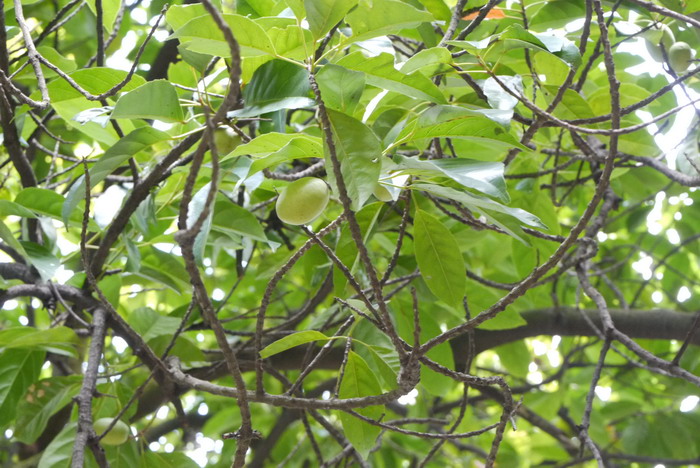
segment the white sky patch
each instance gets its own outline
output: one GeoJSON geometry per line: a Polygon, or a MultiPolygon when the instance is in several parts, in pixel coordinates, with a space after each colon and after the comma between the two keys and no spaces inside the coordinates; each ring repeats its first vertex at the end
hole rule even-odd
{"type": "Polygon", "coordinates": [[[551,366],[554,367],[559,367],[562,361],[561,356],[559,352],[555,350],[551,350],[547,352],[547,357],[551,366]]]}
{"type": "Polygon", "coordinates": [[[656,304],[659,304],[663,299],[663,293],[660,291],[654,291],[651,296],[652,301],[656,304]]]}
{"type": "Polygon", "coordinates": [[[111,343],[115,350],[118,354],[122,354],[128,347],[128,344],[123,338],[116,336],[112,338],[111,343]]]}
{"type": "Polygon", "coordinates": [[[651,266],[654,260],[644,253],[640,253],[640,260],[632,263],[632,268],[636,271],[641,274],[644,280],[648,280],[652,277],[651,266]]]}
{"type": "Polygon", "coordinates": [[[418,396],[418,392],[416,389],[412,389],[408,394],[402,396],[398,399],[398,403],[402,405],[415,405],[416,401],[416,397],[418,396]]]}
{"type": "Polygon", "coordinates": [[[209,409],[207,404],[205,403],[201,403],[198,408],[196,412],[200,415],[206,415],[209,413],[209,409]]]}
{"type": "Polygon", "coordinates": [[[159,408],[156,414],[156,418],[161,419],[166,419],[170,411],[168,407],[164,405],[159,408]]]}
{"type": "Polygon", "coordinates": [[[126,191],[116,185],[111,185],[94,201],[94,217],[97,224],[103,228],[107,226],[117,214],[126,195],[126,191]]]}
{"type": "Polygon", "coordinates": [[[689,412],[695,409],[700,401],[700,396],[692,395],[685,398],[681,401],[680,408],[680,412],[689,412]]]}
{"type": "Polygon", "coordinates": [[[662,218],[663,214],[662,210],[663,206],[663,202],[666,196],[665,192],[662,191],[657,194],[655,198],[655,202],[653,208],[647,217],[647,228],[649,233],[653,235],[657,235],[663,230],[663,226],[660,222],[662,218]]]}
{"type": "Polygon", "coordinates": [[[225,295],[225,293],[222,289],[218,288],[215,288],[212,292],[212,299],[216,301],[220,301],[224,299],[225,295]]]}
{"type": "Polygon", "coordinates": [[[208,437],[204,437],[202,433],[197,433],[195,448],[191,450],[187,450],[185,453],[200,466],[203,467],[207,466],[208,462],[208,452],[221,453],[223,449],[223,441],[219,440],[214,440],[208,437]]]}
{"type": "Polygon", "coordinates": [[[672,228],[666,231],[666,235],[670,243],[676,245],[680,244],[681,239],[679,234],[677,230],[672,228]]]}
{"type": "MultiPolygon", "coordinates": [[[[132,61],[128,59],[130,52],[136,47],[137,41],[137,34],[131,30],[127,32],[122,40],[121,45],[113,54],[106,59],[106,65],[111,68],[127,71],[131,69],[132,65],[132,61]]],[[[139,11],[139,9],[135,9],[134,12],[139,11]]],[[[143,12],[144,16],[145,12],[143,12]]]]}
{"type": "Polygon", "coordinates": [[[603,401],[607,401],[611,398],[612,391],[611,387],[597,386],[596,385],[595,392],[596,396],[601,400],[603,401]]]}
{"type": "Polygon", "coordinates": [[[677,294],[677,298],[678,302],[683,302],[687,300],[691,297],[691,293],[689,289],[686,286],[682,286],[679,290],[677,294]]]}
{"type": "Polygon", "coordinates": [[[547,344],[539,340],[535,339],[529,341],[533,348],[533,351],[536,356],[540,356],[545,354],[548,350],[548,348],[547,344]]]}
{"type": "Polygon", "coordinates": [[[146,24],[148,21],[148,17],[147,12],[145,8],[136,8],[131,11],[131,19],[140,24],[146,24]]]}

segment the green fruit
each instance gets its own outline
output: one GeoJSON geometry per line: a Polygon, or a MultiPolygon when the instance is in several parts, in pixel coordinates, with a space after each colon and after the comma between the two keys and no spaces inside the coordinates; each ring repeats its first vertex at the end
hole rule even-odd
{"type": "MultiPolygon", "coordinates": [[[[663,62],[663,54],[661,50],[660,44],[662,44],[667,53],[674,43],[675,39],[673,32],[666,24],[657,24],[645,32],[643,34],[648,52],[655,61],[659,62],[663,62]]],[[[648,24],[643,26],[645,27],[649,25],[648,24]]]]}
{"type": "Polygon", "coordinates": [[[226,155],[233,151],[241,142],[241,137],[236,134],[230,127],[220,127],[215,130],[214,135],[214,143],[216,147],[217,154],[220,156],[226,155]]]}
{"type": "Polygon", "coordinates": [[[311,177],[305,177],[289,184],[280,194],[276,203],[276,211],[279,219],[288,224],[295,225],[299,225],[308,224],[319,216],[323,211],[327,205],[330,195],[329,188],[323,180],[311,177]]]}
{"type": "Polygon", "coordinates": [[[668,52],[669,62],[674,71],[680,73],[686,71],[690,65],[690,61],[693,57],[693,52],[689,44],[679,41],[671,46],[668,52]]]}
{"type": "MultiPolygon", "coordinates": [[[[126,442],[131,434],[129,426],[125,423],[121,421],[117,421],[113,428],[101,438],[100,442],[105,445],[120,445],[126,442]]],[[[94,422],[94,429],[99,437],[109,426],[113,420],[112,418],[100,418],[94,422]]]]}

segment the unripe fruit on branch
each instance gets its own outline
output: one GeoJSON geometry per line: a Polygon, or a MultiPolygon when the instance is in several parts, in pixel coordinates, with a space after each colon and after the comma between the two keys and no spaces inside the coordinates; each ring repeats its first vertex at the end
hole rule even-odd
{"type": "MultiPolygon", "coordinates": [[[[126,442],[130,434],[130,429],[128,425],[121,421],[117,421],[112,429],[107,433],[104,436],[100,441],[103,445],[120,445],[126,442]]],[[[94,422],[94,429],[99,437],[109,426],[113,420],[112,418],[100,418],[94,422]]]]}
{"type": "MultiPolygon", "coordinates": [[[[662,44],[667,54],[675,41],[674,35],[671,29],[665,24],[656,24],[642,34],[645,40],[646,47],[652,58],[658,62],[663,62],[663,54],[661,50],[661,46],[662,44]]],[[[639,25],[645,27],[649,26],[650,22],[647,21],[639,25]]]]}
{"type": "Polygon", "coordinates": [[[671,46],[668,52],[669,62],[674,71],[678,73],[681,73],[687,70],[690,65],[690,61],[693,56],[693,51],[689,44],[679,41],[671,46]]]}
{"type": "Polygon", "coordinates": [[[223,156],[233,151],[242,142],[241,137],[234,132],[230,127],[219,127],[214,132],[213,138],[217,153],[219,156],[223,156]]]}
{"type": "Polygon", "coordinates": [[[276,212],[280,220],[288,224],[295,225],[299,225],[308,224],[319,216],[326,207],[329,200],[330,194],[329,188],[323,180],[312,177],[306,177],[291,183],[283,189],[278,198],[276,204],[276,212]]]}

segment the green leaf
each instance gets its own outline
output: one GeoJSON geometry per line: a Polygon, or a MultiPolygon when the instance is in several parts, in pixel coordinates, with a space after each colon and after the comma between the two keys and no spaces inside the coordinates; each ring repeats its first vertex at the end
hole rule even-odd
{"type": "Polygon", "coordinates": [[[323,157],[323,144],[321,138],[308,135],[301,133],[285,133],[269,132],[271,133],[261,134],[246,144],[240,145],[231,153],[225,159],[243,155],[249,155],[255,157],[263,157],[280,151],[287,146],[294,141],[301,150],[305,151],[297,157],[312,157],[319,158],[323,157]]]}
{"type": "MultiPolygon", "coordinates": [[[[89,170],[91,187],[94,187],[102,181],[110,174],[129,159],[141,151],[151,149],[155,144],[169,139],[169,135],[151,127],[141,127],[130,133],[109,148],[89,170]]],[[[84,177],[81,177],[70,189],[61,210],[61,214],[64,221],[73,213],[79,202],[85,198],[85,184],[84,177]]]]}
{"type": "MultiPolygon", "coordinates": [[[[97,68],[80,69],[68,75],[84,89],[92,94],[101,94],[111,89],[125,79],[127,75],[126,71],[111,69],[112,68],[95,67],[97,68]]],[[[78,98],[83,100],[92,107],[94,107],[94,102],[86,100],[81,93],[72,87],[69,83],[59,78],[48,84],[48,88],[52,104],[74,99],[78,98]]],[[[131,79],[122,89],[123,92],[128,92],[146,83],[145,79],[137,74],[134,74],[131,79]]],[[[71,122],[69,117],[66,121],[71,122]]]]}
{"type": "Polygon", "coordinates": [[[476,55],[481,55],[485,61],[498,61],[504,53],[510,50],[525,48],[538,52],[544,52],[552,55],[568,65],[575,68],[581,64],[580,52],[573,42],[565,38],[547,34],[534,34],[524,29],[521,25],[516,23],[507,27],[503,32],[477,42],[473,41],[448,41],[449,44],[465,49],[476,55]]]}
{"type": "Polygon", "coordinates": [[[161,251],[153,247],[149,247],[141,251],[141,268],[137,275],[151,279],[172,289],[175,293],[180,294],[189,290],[190,286],[189,278],[185,269],[182,263],[176,259],[177,257],[161,251]]]}
{"type": "Polygon", "coordinates": [[[424,49],[415,54],[402,64],[400,69],[402,73],[408,74],[429,67],[433,67],[441,65],[451,64],[453,61],[452,57],[448,49],[444,47],[432,47],[434,48],[424,49]]]}
{"type": "Polygon", "coordinates": [[[308,79],[308,71],[301,67],[287,61],[275,59],[264,64],[256,70],[250,82],[243,90],[243,96],[245,105],[243,109],[231,111],[227,114],[229,118],[238,117],[252,117],[288,108],[311,107],[316,104],[309,96],[310,86],[308,79]]]}
{"type": "Polygon", "coordinates": [[[365,77],[364,73],[350,70],[344,67],[332,64],[329,64],[322,67],[320,71],[315,75],[326,107],[352,116],[356,109],[365,87],[365,77]]]}
{"type": "MultiPolygon", "coordinates": [[[[434,106],[423,113],[417,118],[406,124],[396,140],[394,146],[412,141],[446,137],[487,143],[495,147],[507,148],[516,147],[527,151],[527,148],[520,144],[503,126],[496,122],[485,113],[461,108],[440,106],[434,106]]],[[[496,110],[494,114],[498,119],[506,111],[496,110]]]]}
{"type": "Polygon", "coordinates": [[[423,278],[433,294],[450,305],[458,305],[466,293],[466,270],[459,246],[451,232],[436,218],[425,211],[417,210],[414,220],[414,244],[416,259],[423,278]]]}
{"type": "Polygon", "coordinates": [[[0,349],[14,349],[37,350],[49,351],[58,354],[69,356],[76,356],[76,347],[78,343],[78,338],[73,329],[63,326],[41,330],[31,327],[16,327],[0,330],[0,349]]]}
{"type": "Polygon", "coordinates": [[[17,216],[27,218],[35,218],[36,216],[32,211],[21,205],[15,202],[7,200],[0,200],[0,216],[4,217],[11,216],[17,216]]]}
{"type": "Polygon", "coordinates": [[[167,81],[163,80],[155,80],[147,83],[121,96],[117,102],[115,107],[111,115],[111,119],[153,119],[168,122],[180,122],[184,120],[182,109],[180,105],[175,87],[167,81]]]}
{"type": "Polygon", "coordinates": [[[548,229],[537,217],[526,211],[519,208],[511,208],[486,198],[463,191],[458,191],[450,188],[427,184],[415,184],[410,187],[417,190],[423,190],[444,197],[459,201],[471,208],[483,213],[487,216],[494,217],[488,212],[502,213],[513,218],[522,223],[530,226],[544,229],[548,229]]]}
{"type": "MultiPolygon", "coordinates": [[[[80,113],[89,109],[94,109],[96,105],[94,101],[89,101],[63,79],[59,78],[48,83],[48,88],[51,99],[51,105],[67,126],[72,127],[105,145],[112,145],[120,138],[111,126],[104,127],[102,124],[92,121],[81,123],[73,119],[80,113]]],[[[93,94],[101,94],[111,89],[126,78],[127,72],[106,68],[89,68],[75,71],[68,75],[83,88],[93,94]]],[[[131,91],[147,81],[136,73],[120,91],[125,92],[131,91]]],[[[125,121],[122,126],[122,130],[127,133],[134,129],[130,121],[125,121]]],[[[106,100],[111,103],[111,97],[106,100]]]]}
{"type": "MultiPolygon", "coordinates": [[[[206,183],[192,198],[188,208],[187,225],[188,229],[192,227],[198,219],[205,208],[205,204],[211,190],[211,183],[206,183]]],[[[204,255],[204,251],[211,227],[214,207],[212,202],[212,206],[200,229],[195,238],[193,246],[195,260],[198,265],[202,266],[202,260],[204,255]]],[[[213,199],[216,200],[216,194],[213,199]]]]}
{"type": "Polygon", "coordinates": [[[386,52],[374,57],[367,58],[359,51],[348,55],[339,60],[336,64],[351,70],[359,71],[365,73],[368,84],[408,96],[440,104],[446,103],[444,96],[434,83],[419,72],[414,72],[409,75],[397,70],[394,63],[394,57],[386,52]]]}
{"type": "Polygon", "coordinates": [[[357,0],[304,0],[304,4],[310,29],[316,39],[322,38],[333,27],[357,4],[357,0]]]}
{"type": "Polygon", "coordinates": [[[459,158],[428,160],[421,160],[414,157],[407,158],[397,154],[394,159],[399,170],[405,174],[428,176],[440,176],[447,177],[466,187],[478,190],[485,194],[495,197],[507,202],[509,198],[503,174],[505,166],[499,162],[485,162],[459,158]]]}
{"type": "Polygon", "coordinates": [[[69,422],[50,443],[44,451],[39,461],[37,468],[67,468],[71,466],[71,461],[77,430],[77,422],[69,422]]]}
{"type": "Polygon", "coordinates": [[[306,330],[286,336],[270,344],[260,351],[260,355],[262,358],[266,358],[300,345],[312,342],[321,341],[327,341],[334,338],[329,337],[322,333],[314,330],[306,330]]]}
{"type": "Polygon", "coordinates": [[[142,307],[133,311],[129,317],[129,322],[136,332],[138,332],[146,342],[154,338],[165,335],[173,336],[181,324],[181,319],[179,318],[162,315],[149,307],[142,307]]]}
{"type": "MultiPolygon", "coordinates": [[[[181,43],[186,43],[188,50],[205,54],[230,58],[230,49],[221,31],[210,16],[206,15],[192,19],[174,32],[171,38],[178,38],[181,43]]],[[[227,14],[223,16],[226,22],[235,34],[236,39],[241,47],[241,53],[242,57],[262,55],[276,55],[274,47],[264,29],[254,21],[246,17],[238,15],[227,14]]]]}
{"type": "Polygon", "coordinates": [[[71,402],[73,397],[79,393],[82,381],[82,376],[66,376],[62,377],[53,377],[41,380],[29,386],[26,393],[17,406],[17,421],[15,427],[15,437],[26,444],[33,443],[39,437],[46,427],[51,416],[71,402]]]}
{"type": "MultiPolygon", "coordinates": [[[[59,220],[63,220],[68,226],[80,226],[82,223],[82,213],[72,210],[67,213],[68,223],[62,215],[62,207],[64,206],[65,200],[63,196],[56,192],[51,190],[34,187],[29,187],[22,190],[15,198],[15,203],[24,207],[39,215],[47,216],[59,220]]],[[[90,229],[99,229],[95,223],[91,220],[90,229]]]]}
{"type": "MultiPolygon", "coordinates": [[[[358,120],[336,111],[328,110],[336,152],[341,167],[341,171],[354,211],[360,209],[371,195],[378,180],[381,169],[381,143],[371,129],[358,120]]],[[[333,188],[334,193],[338,193],[334,176],[328,148],[326,148],[326,166],[328,170],[328,180],[333,188]]]]}
{"type": "MultiPolygon", "coordinates": [[[[0,219],[0,238],[9,246],[17,251],[21,256],[26,256],[26,253],[23,248],[20,242],[16,239],[14,235],[8,226],[0,219]]],[[[12,203],[11,201],[7,203],[12,203]]],[[[32,213],[32,217],[34,217],[32,213]]]]}
{"type": "Polygon", "coordinates": [[[407,3],[395,0],[361,0],[357,8],[346,16],[346,21],[351,27],[353,34],[344,42],[355,42],[395,33],[400,29],[419,27],[421,23],[434,21],[433,16],[428,12],[419,10],[407,3]]]}
{"type": "Polygon", "coordinates": [[[15,417],[17,405],[27,389],[38,377],[44,362],[44,352],[31,349],[6,349],[0,353],[0,427],[4,426],[15,417]]]}
{"type": "Polygon", "coordinates": [[[37,244],[33,242],[25,241],[20,242],[20,243],[29,261],[37,270],[44,281],[47,281],[51,279],[56,271],[60,266],[60,262],[45,246],[37,244]]]}
{"type": "Polygon", "coordinates": [[[497,347],[494,350],[499,356],[502,366],[507,372],[519,378],[525,379],[529,371],[529,365],[533,358],[532,359],[531,353],[524,341],[516,341],[497,347]]]}
{"type": "MultiPolygon", "coordinates": [[[[554,110],[554,114],[561,119],[570,119],[568,120],[591,118],[596,116],[587,100],[574,90],[570,89],[566,89],[562,97],[560,102],[554,110]]],[[[543,96],[549,105],[558,92],[558,87],[552,86],[545,86],[543,96]]]]}
{"type": "Polygon", "coordinates": [[[257,218],[249,211],[225,198],[221,198],[215,205],[215,212],[213,218],[213,228],[221,232],[234,234],[251,238],[253,240],[268,242],[265,232],[257,218]]]}
{"type": "Polygon", "coordinates": [[[160,451],[156,452],[148,450],[150,451],[142,451],[140,463],[140,468],[170,468],[174,467],[183,468],[199,468],[198,464],[184,453],[180,452],[167,453],[160,451]]]}
{"type": "Polygon", "coordinates": [[[183,26],[192,19],[209,15],[203,5],[199,3],[195,4],[189,5],[171,5],[168,9],[165,16],[166,22],[174,32],[183,26]]]}
{"type": "MultiPolygon", "coordinates": [[[[339,390],[339,397],[342,399],[362,397],[381,394],[381,389],[376,377],[367,364],[359,355],[350,350],[339,390]]],[[[344,432],[349,441],[362,457],[366,459],[370,451],[374,446],[379,435],[380,428],[360,420],[351,415],[341,412],[339,416],[343,426],[344,432]]],[[[382,416],[382,406],[370,406],[356,410],[359,414],[377,420],[382,416]]]]}

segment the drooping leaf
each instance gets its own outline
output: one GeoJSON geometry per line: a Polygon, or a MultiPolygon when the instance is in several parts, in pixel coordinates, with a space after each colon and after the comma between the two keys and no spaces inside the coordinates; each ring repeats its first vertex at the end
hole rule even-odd
{"type": "Polygon", "coordinates": [[[416,258],[423,278],[433,294],[450,305],[457,305],[465,295],[466,282],[465,265],[459,246],[451,233],[437,218],[422,210],[417,210],[414,220],[414,245],[416,258]]]}
{"type": "MultiPolygon", "coordinates": [[[[381,389],[376,377],[367,364],[359,355],[350,350],[339,390],[340,399],[362,397],[381,394],[381,389]]],[[[363,458],[367,458],[369,452],[374,446],[381,429],[358,419],[351,415],[344,413],[339,413],[345,435],[353,446],[363,458]]],[[[371,406],[355,410],[360,414],[376,420],[381,416],[382,410],[380,406],[371,406]]]]}
{"type": "Polygon", "coordinates": [[[447,177],[466,187],[478,190],[483,193],[500,199],[505,202],[510,201],[503,176],[504,166],[499,162],[485,162],[459,158],[428,160],[423,160],[396,155],[394,160],[397,164],[396,168],[405,174],[429,176],[438,176],[447,177]]]}
{"type": "Polygon", "coordinates": [[[27,389],[38,377],[44,361],[45,352],[34,349],[27,348],[23,349],[4,349],[0,354],[0,426],[4,426],[15,417],[17,405],[27,389]]]}
{"type": "Polygon", "coordinates": [[[77,430],[77,422],[70,422],[61,430],[45,449],[38,463],[38,468],[65,468],[70,467],[77,430]]]}
{"type": "MultiPolygon", "coordinates": [[[[361,122],[344,114],[330,110],[328,110],[337,157],[340,163],[341,172],[354,210],[361,208],[372,193],[379,177],[381,166],[381,145],[379,140],[369,128],[361,122]]],[[[333,172],[329,149],[325,147],[329,182],[334,189],[334,193],[337,193],[336,181],[333,172]]]]}

